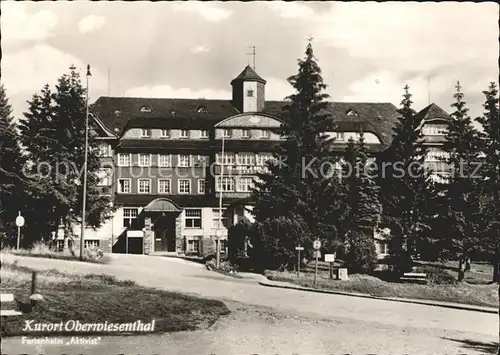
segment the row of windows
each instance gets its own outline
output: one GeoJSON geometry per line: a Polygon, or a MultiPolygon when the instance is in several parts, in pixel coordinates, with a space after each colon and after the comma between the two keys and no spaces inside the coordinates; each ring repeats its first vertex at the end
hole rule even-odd
{"type": "Polygon", "coordinates": [[[422,133],[425,135],[429,135],[440,136],[446,135],[447,130],[447,126],[444,124],[425,124],[422,129],[422,133]]]}
{"type": "MultiPolygon", "coordinates": [[[[226,165],[255,165],[264,166],[267,161],[274,159],[272,153],[225,153],[222,159],[222,154],[216,153],[216,163],[226,165]]],[[[209,165],[209,157],[202,155],[176,155],[177,159],[175,166],[182,167],[201,167],[209,165]]],[[[144,167],[148,167],[153,166],[153,154],[145,153],[139,153],[137,156],[137,166],[144,167]]],[[[174,167],[172,156],[171,154],[157,154],[156,166],[161,167],[174,167]]],[[[121,167],[127,167],[132,165],[132,153],[119,153],[117,159],[117,165],[121,167]]]]}
{"type": "MultiPolygon", "coordinates": [[[[255,177],[217,177],[216,184],[216,191],[231,192],[251,192],[254,185],[255,177]]],[[[172,194],[173,192],[171,179],[157,179],[157,194],[172,194]]],[[[137,194],[152,194],[152,179],[138,179],[137,188],[137,194]]],[[[188,179],[179,179],[177,185],[177,194],[192,194],[192,181],[188,179]]],[[[132,180],[129,178],[118,179],[118,193],[132,193],[132,180]]],[[[206,188],[206,181],[200,178],[197,182],[197,194],[205,194],[206,188]]]]}
{"type": "MultiPolygon", "coordinates": [[[[176,166],[181,167],[197,167],[208,166],[209,160],[209,156],[199,155],[177,155],[177,162],[176,166]]],[[[137,156],[137,166],[146,167],[153,166],[153,154],[145,153],[138,153],[137,156]]],[[[156,164],[159,167],[173,167],[172,154],[158,154],[156,164]]],[[[117,158],[117,162],[118,166],[123,167],[127,167],[132,165],[132,153],[119,153],[117,158]]]]}
{"type": "MultiPolygon", "coordinates": [[[[203,228],[202,217],[202,208],[191,208],[189,209],[185,209],[184,214],[184,227],[189,228],[203,228]]],[[[228,220],[225,209],[221,209],[222,215],[220,213],[218,208],[212,208],[212,228],[214,229],[227,228],[228,224],[228,220]]],[[[138,208],[123,208],[123,227],[130,227],[134,226],[138,216],[138,208]]]]}
{"type": "MultiPolygon", "coordinates": [[[[230,138],[238,133],[240,138],[251,138],[251,131],[248,129],[222,129],[222,137],[226,138],[230,138]]],[[[180,129],[179,132],[179,138],[182,139],[194,138],[193,133],[189,130],[180,129]]],[[[268,130],[258,130],[257,137],[261,139],[269,139],[272,133],[268,130]]],[[[166,139],[171,138],[172,134],[171,130],[167,129],[160,129],[160,138],[166,139]]],[[[142,128],[140,134],[141,138],[151,138],[152,134],[152,130],[147,128],[142,128]]],[[[200,134],[199,138],[205,139],[209,139],[209,130],[197,130],[200,134]]]]}
{"type": "Polygon", "coordinates": [[[434,148],[432,148],[428,150],[426,158],[426,161],[436,161],[441,162],[445,160],[449,159],[450,155],[449,153],[443,150],[434,148]]]}
{"type": "MultiPolygon", "coordinates": [[[[157,194],[173,194],[172,184],[170,179],[158,179],[157,184],[157,194]]],[[[138,179],[137,193],[142,194],[152,194],[152,179],[138,179]]],[[[192,187],[191,186],[191,180],[187,179],[179,179],[177,185],[177,194],[191,194],[192,187]]],[[[118,193],[132,193],[132,182],[130,178],[123,178],[118,180],[118,193]]],[[[206,181],[200,178],[197,182],[197,194],[205,194],[205,189],[206,181]]]]}

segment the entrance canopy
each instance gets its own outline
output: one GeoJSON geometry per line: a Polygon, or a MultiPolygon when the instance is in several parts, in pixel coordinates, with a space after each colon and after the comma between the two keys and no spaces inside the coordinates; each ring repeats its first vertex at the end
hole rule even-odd
{"type": "Polygon", "coordinates": [[[164,198],[157,198],[149,203],[143,210],[143,212],[175,212],[179,213],[182,212],[182,209],[172,201],[170,199],[164,198]]]}

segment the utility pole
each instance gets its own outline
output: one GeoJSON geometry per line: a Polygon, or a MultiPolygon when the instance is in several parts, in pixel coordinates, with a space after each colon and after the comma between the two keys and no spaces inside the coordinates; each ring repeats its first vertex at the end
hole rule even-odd
{"type": "Polygon", "coordinates": [[[89,77],[91,76],[90,69],[90,65],[87,66],[86,81],[86,103],[85,126],[85,142],[84,165],[83,187],[82,206],[82,218],[81,225],[80,248],[80,260],[83,260],[84,254],[84,235],[85,231],[86,211],[87,180],[87,174],[88,152],[88,129],[89,121],[88,123],[89,111],[89,107],[88,103],[89,97],[89,77]]]}
{"type": "Polygon", "coordinates": [[[221,170],[220,174],[219,193],[219,228],[216,233],[217,233],[216,246],[216,265],[218,269],[220,265],[220,238],[222,235],[222,206],[223,187],[224,164],[224,154],[225,146],[224,133],[222,130],[222,138],[221,161],[221,165],[220,163],[221,170]]]}

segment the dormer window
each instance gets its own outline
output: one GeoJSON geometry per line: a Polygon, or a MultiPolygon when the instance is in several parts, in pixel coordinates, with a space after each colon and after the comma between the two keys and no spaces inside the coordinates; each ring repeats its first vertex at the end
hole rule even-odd
{"type": "Polygon", "coordinates": [[[151,108],[146,106],[142,106],[140,110],[140,112],[150,113],[152,112],[151,108]]]}
{"type": "Polygon", "coordinates": [[[241,137],[244,138],[250,138],[250,131],[247,129],[242,129],[241,132],[241,137]]]}
{"type": "Polygon", "coordinates": [[[162,129],[161,132],[161,137],[164,138],[169,138],[170,136],[170,131],[167,129],[162,129]]]}
{"type": "Polygon", "coordinates": [[[208,111],[205,107],[201,107],[199,108],[198,108],[197,112],[200,113],[207,113],[208,111]]]}
{"type": "Polygon", "coordinates": [[[187,130],[181,129],[180,132],[180,138],[184,139],[189,138],[189,131],[187,130]]]}
{"type": "Polygon", "coordinates": [[[346,116],[358,116],[358,113],[355,111],[351,109],[349,110],[348,110],[346,114],[348,115],[346,116]]]}
{"type": "Polygon", "coordinates": [[[208,130],[201,130],[200,133],[200,137],[205,139],[209,138],[209,134],[208,130]]]}
{"type": "Polygon", "coordinates": [[[266,130],[262,130],[261,133],[261,138],[264,139],[269,139],[270,137],[270,131],[266,130]]]}
{"type": "Polygon", "coordinates": [[[344,132],[336,132],[335,135],[335,140],[337,140],[341,141],[345,140],[345,137],[344,132]]]}
{"type": "Polygon", "coordinates": [[[226,138],[230,138],[230,130],[228,129],[223,129],[222,134],[223,137],[226,138]]]}
{"type": "Polygon", "coordinates": [[[253,97],[254,95],[254,90],[250,89],[251,90],[247,90],[247,97],[253,97]]]}
{"type": "Polygon", "coordinates": [[[141,137],[144,138],[149,138],[151,136],[151,132],[150,129],[141,129],[141,137]]]}

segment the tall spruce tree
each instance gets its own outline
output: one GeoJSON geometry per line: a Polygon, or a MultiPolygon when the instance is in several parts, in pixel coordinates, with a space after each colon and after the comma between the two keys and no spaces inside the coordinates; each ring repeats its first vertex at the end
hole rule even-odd
{"type": "Polygon", "coordinates": [[[283,109],[284,123],[276,132],[284,138],[274,161],[267,164],[268,172],[260,175],[252,195],[255,206],[253,211],[256,218],[255,228],[260,236],[251,244],[266,251],[266,255],[274,255],[274,265],[293,265],[295,261],[295,247],[298,243],[310,248],[314,238],[332,238],[332,228],[325,219],[325,191],[330,181],[320,169],[330,155],[325,132],[334,129],[331,115],[327,111],[327,101],[328,95],[323,92],[326,86],[321,75],[321,70],[314,56],[311,42],[306,47],[305,57],[298,62],[299,69],[297,74],[289,77],[288,81],[296,92],[286,98],[287,103],[283,109]]]}
{"type": "Polygon", "coordinates": [[[478,251],[480,244],[480,222],[482,218],[480,212],[480,197],[478,192],[479,182],[478,176],[479,154],[479,133],[473,126],[472,121],[468,114],[468,109],[459,82],[457,82],[456,91],[454,95],[455,101],[451,106],[456,110],[451,114],[452,119],[448,126],[443,149],[448,153],[449,157],[445,159],[445,163],[450,167],[450,176],[445,187],[445,205],[447,209],[446,213],[448,242],[443,246],[450,251],[450,255],[459,260],[459,281],[463,281],[467,261],[474,252],[478,251]]]}
{"type": "Polygon", "coordinates": [[[14,222],[19,210],[24,211],[24,178],[22,172],[22,168],[24,164],[24,159],[21,152],[19,144],[19,136],[13,121],[12,108],[8,101],[8,98],[3,84],[0,85],[0,240],[2,244],[13,244],[16,236],[14,222]]]}
{"type": "Polygon", "coordinates": [[[377,165],[379,169],[378,179],[381,190],[381,201],[383,208],[383,214],[382,223],[391,229],[390,251],[392,258],[391,263],[395,270],[400,272],[410,270],[412,265],[411,257],[416,254],[415,246],[428,228],[430,219],[429,213],[431,182],[429,175],[425,167],[424,163],[427,150],[423,143],[422,134],[419,128],[421,123],[417,118],[412,106],[411,94],[407,84],[405,87],[397,124],[394,129],[394,136],[391,146],[379,156],[377,165]]]}
{"type": "Polygon", "coordinates": [[[348,250],[346,254],[346,263],[349,268],[351,273],[357,272],[368,273],[374,270],[376,262],[376,254],[374,242],[374,231],[380,222],[381,210],[381,205],[379,201],[379,188],[374,178],[374,171],[369,167],[368,160],[367,149],[364,140],[363,132],[361,133],[358,144],[351,138],[346,149],[345,160],[343,164],[344,175],[343,182],[345,193],[345,204],[343,208],[344,213],[342,222],[344,229],[348,250]]]}
{"type": "Polygon", "coordinates": [[[482,231],[483,237],[481,243],[487,251],[491,262],[494,266],[494,271],[493,280],[500,283],[500,179],[500,119],[498,90],[495,82],[491,82],[488,89],[482,93],[485,95],[484,111],[483,116],[477,118],[478,122],[482,125],[483,129],[482,139],[483,143],[482,146],[483,154],[481,174],[483,178],[480,184],[480,188],[483,199],[483,205],[481,209],[481,213],[483,222],[482,231]]]}
{"type": "MultiPolygon", "coordinates": [[[[22,142],[26,149],[28,157],[32,165],[30,172],[33,180],[44,187],[44,192],[36,196],[37,209],[44,218],[44,227],[40,226],[39,235],[34,235],[34,239],[42,237],[57,229],[60,222],[64,223],[67,228],[68,236],[71,232],[70,225],[81,222],[81,212],[83,192],[82,184],[85,148],[85,90],[82,86],[80,77],[75,68],[71,67],[70,73],[59,77],[55,93],[46,84],[39,94],[35,94],[29,104],[29,108],[21,122],[22,142]]],[[[99,227],[104,220],[110,217],[111,209],[107,195],[98,184],[98,172],[100,164],[97,152],[97,142],[91,129],[89,139],[87,187],[87,204],[86,223],[91,227],[99,227]]]]}

